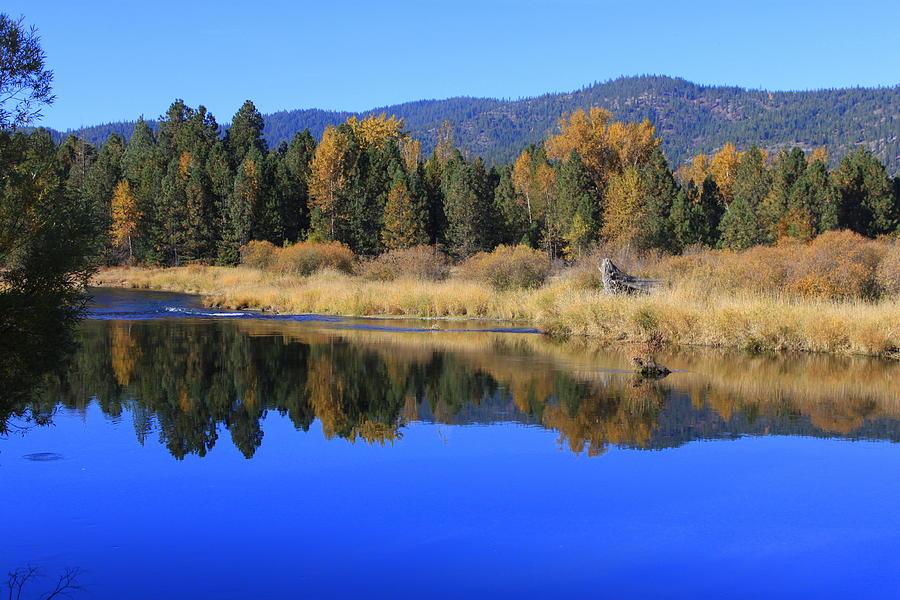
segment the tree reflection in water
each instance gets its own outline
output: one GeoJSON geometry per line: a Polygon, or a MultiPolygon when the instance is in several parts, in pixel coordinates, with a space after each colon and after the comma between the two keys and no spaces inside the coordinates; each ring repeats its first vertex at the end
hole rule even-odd
{"type": "Polygon", "coordinates": [[[131,414],[140,443],[156,432],[173,456],[206,455],[224,430],[248,459],[263,442],[262,421],[270,409],[289,418],[297,429],[306,431],[318,419],[325,437],[385,445],[401,439],[404,427],[413,420],[458,424],[503,420],[540,425],[558,432],[560,445],[574,452],[600,456],[609,445],[643,448],[671,447],[699,438],[778,434],[899,439],[896,364],[875,361],[813,357],[788,358],[683,354],[666,357],[666,365],[689,370],[660,381],[641,381],[626,372],[600,368],[626,366],[628,351],[600,350],[552,342],[543,337],[502,334],[390,334],[354,331],[316,331],[277,323],[155,320],[151,321],[88,321],[81,328],[81,346],[66,373],[50,379],[34,412],[43,415],[58,401],[76,411],[95,401],[108,416],[131,414]]]}

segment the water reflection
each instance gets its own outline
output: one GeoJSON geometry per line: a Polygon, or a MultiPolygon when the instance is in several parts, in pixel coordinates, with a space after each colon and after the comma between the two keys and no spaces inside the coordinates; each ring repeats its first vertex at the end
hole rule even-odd
{"type": "Polygon", "coordinates": [[[65,373],[66,366],[77,346],[75,331],[79,307],[48,307],[32,300],[28,295],[9,292],[0,293],[0,437],[14,431],[24,431],[35,425],[44,425],[50,422],[57,403],[53,401],[46,402],[48,377],[65,373]]]}
{"type": "Polygon", "coordinates": [[[685,352],[660,358],[680,371],[661,381],[642,381],[627,373],[628,349],[599,349],[575,343],[557,343],[540,336],[480,333],[385,333],[317,330],[308,325],[250,321],[198,321],[183,320],[87,321],[81,328],[82,345],[66,374],[55,379],[42,399],[45,410],[58,402],[78,411],[95,401],[111,417],[131,416],[141,444],[157,435],[173,456],[205,455],[226,432],[245,457],[252,457],[265,438],[261,423],[269,410],[287,416],[297,429],[305,431],[318,419],[326,437],[388,445],[402,438],[405,425],[415,420],[459,424],[511,421],[557,430],[560,447],[596,457],[610,445],[649,449],[678,446],[694,439],[776,434],[900,440],[900,387],[897,364],[872,360],[818,356],[768,357],[685,352]]]}

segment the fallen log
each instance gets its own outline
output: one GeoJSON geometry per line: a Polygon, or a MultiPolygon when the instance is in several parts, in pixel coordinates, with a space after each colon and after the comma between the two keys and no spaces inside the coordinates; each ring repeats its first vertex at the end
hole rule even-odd
{"type": "Polygon", "coordinates": [[[643,378],[651,378],[655,379],[662,378],[670,374],[671,370],[657,362],[652,357],[642,358],[633,356],[632,361],[636,368],[636,372],[643,378]]]}
{"type": "Polygon", "coordinates": [[[648,292],[662,283],[660,280],[635,277],[626,273],[613,264],[610,259],[604,258],[600,267],[602,283],[606,291],[612,293],[623,293],[648,292]]]}

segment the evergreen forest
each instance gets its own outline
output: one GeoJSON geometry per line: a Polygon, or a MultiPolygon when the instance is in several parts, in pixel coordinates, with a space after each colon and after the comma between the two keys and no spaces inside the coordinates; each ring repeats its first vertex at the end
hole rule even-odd
{"type": "Polygon", "coordinates": [[[699,154],[674,171],[665,151],[663,139],[649,120],[621,122],[607,109],[595,107],[562,115],[548,137],[522,148],[511,162],[491,165],[459,148],[457,128],[450,120],[441,125],[434,148],[426,155],[423,141],[410,134],[402,117],[384,115],[350,116],[337,126],[327,125],[319,140],[307,129],[273,147],[265,140],[265,118],[249,100],[234,114],[226,131],[203,106],[194,108],[177,99],[155,124],[139,120],[129,140],[113,132],[99,148],[74,135],[54,147],[50,131],[15,132],[16,145],[55,154],[55,173],[71,202],[89,208],[99,232],[95,249],[103,264],[180,265],[194,263],[230,265],[239,263],[241,247],[256,239],[282,246],[300,241],[339,242],[364,257],[420,245],[437,245],[458,260],[500,245],[522,244],[545,250],[551,259],[574,258],[597,243],[676,253],[692,247],[742,249],[787,237],[806,241],[828,230],[850,230],[872,238],[896,233],[900,222],[900,183],[866,145],[858,145],[834,164],[826,147],[783,149],[773,155],[755,145],[741,151],[730,141],[710,155],[699,154]]]}

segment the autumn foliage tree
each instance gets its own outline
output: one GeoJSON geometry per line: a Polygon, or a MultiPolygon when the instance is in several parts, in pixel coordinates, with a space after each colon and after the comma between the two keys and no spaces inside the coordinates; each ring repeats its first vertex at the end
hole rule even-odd
{"type": "Polygon", "coordinates": [[[346,138],[339,133],[336,128],[329,126],[325,130],[310,164],[309,193],[312,206],[318,211],[318,231],[328,239],[336,239],[338,222],[342,215],[340,197],[346,178],[344,171],[344,160],[347,147],[346,138]]]}
{"type": "Polygon", "coordinates": [[[559,132],[548,139],[546,143],[547,157],[558,160],[566,160],[573,149],[577,151],[599,189],[603,189],[612,175],[620,173],[627,167],[638,167],[647,161],[652,153],[660,144],[660,140],[655,135],[655,130],[648,120],[637,123],[612,122],[612,112],[593,106],[588,113],[580,108],[569,115],[565,115],[559,122],[559,132]]]}
{"type": "Polygon", "coordinates": [[[120,247],[127,247],[129,263],[133,260],[133,254],[132,237],[136,235],[141,214],[138,208],[135,196],[128,180],[122,180],[115,187],[112,199],[112,216],[111,235],[115,244],[120,247]]]}
{"type": "Polygon", "coordinates": [[[410,248],[415,246],[427,244],[428,240],[425,224],[426,210],[411,194],[406,182],[402,179],[398,179],[393,185],[389,193],[385,208],[384,225],[382,232],[382,244],[389,250],[410,248]]]}

